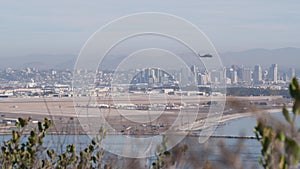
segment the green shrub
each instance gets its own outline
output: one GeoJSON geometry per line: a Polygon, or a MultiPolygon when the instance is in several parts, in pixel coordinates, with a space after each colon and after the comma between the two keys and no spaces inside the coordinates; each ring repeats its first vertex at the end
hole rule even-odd
{"type": "Polygon", "coordinates": [[[261,152],[262,157],[259,159],[259,163],[266,169],[286,169],[294,167],[299,164],[300,152],[300,147],[298,143],[299,135],[295,123],[297,117],[300,113],[300,90],[299,83],[295,77],[290,84],[290,93],[292,97],[294,102],[292,112],[292,118],[285,105],[282,112],[286,122],[274,121],[273,122],[268,119],[264,119],[262,118],[258,119],[257,124],[254,130],[257,139],[261,144],[262,147],[261,152]]]}
{"type": "Polygon", "coordinates": [[[103,160],[102,159],[104,152],[100,147],[104,138],[106,134],[105,131],[101,130],[99,135],[93,139],[89,145],[85,149],[81,151],[77,154],[75,144],[67,145],[65,152],[61,154],[57,154],[53,149],[48,149],[43,146],[44,140],[48,130],[52,124],[52,122],[45,118],[43,122],[39,122],[36,128],[30,129],[32,130],[26,132],[28,123],[31,119],[30,118],[26,119],[19,118],[16,123],[17,131],[15,130],[12,131],[12,137],[1,146],[0,160],[0,164],[1,168],[20,168],[24,169],[39,168],[56,168],[60,169],[67,168],[104,168],[106,169],[111,168],[108,161],[106,164],[102,164],[103,160]],[[28,136],[27,140],[23,142],[21,141],[27,134],[28,136]]]}

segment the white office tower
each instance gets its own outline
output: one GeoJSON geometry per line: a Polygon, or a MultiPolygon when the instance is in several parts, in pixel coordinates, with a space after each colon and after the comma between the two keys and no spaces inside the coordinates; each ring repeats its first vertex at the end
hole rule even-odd
{"type": "Polygon", "coordinates": [[[195,84],[198,84],[198,67],[196,65],[192,65],[191,68],[192,75],[193,81],[195,84]]]}
{"type": "Polygon", "coordinates": [[[275,83],[277,83],[278,79],[278,65],[276,64],[272,64],[270,68],[269,75],[269,80],[275,83]]]}

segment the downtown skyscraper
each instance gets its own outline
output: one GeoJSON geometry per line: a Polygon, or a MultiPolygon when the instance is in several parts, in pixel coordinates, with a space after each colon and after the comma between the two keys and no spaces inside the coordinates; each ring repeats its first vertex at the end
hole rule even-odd
{"type": "Polygon", "coordinates": [[[278,65],[276,64],[272,64],[269,71],[269,81],[271,81],[275,83],[277,83],[278,79],[278,65]]]}
{"type": "Polygon", "coordinates": [[[258,84],[262,82],[262,69],[260,65],[255,65],[253,75],[253,80],[254,84],[258,84]]]}

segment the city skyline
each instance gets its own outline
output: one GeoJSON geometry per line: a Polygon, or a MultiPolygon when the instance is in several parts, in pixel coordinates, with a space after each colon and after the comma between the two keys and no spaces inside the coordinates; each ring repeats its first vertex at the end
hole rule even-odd
{"type": "Polygon", "coordinates": [[[238,84],[242,86],[246,84],[258,85],[269,84],[277,84],[284,83],[288,84],[292,77],[299,76],[299,72],[294,68],[290,68],[287,70],[282,70],[279,64],[270,64],[268,68],[263,68],[258,64],[253,67],[249,67],[241,65],[232,65],[223,69],[213,69],[209,71],[198,65],[192,65],[188,68],[169,69],[167,70],[157,67],[146,67],[142,69],[133,69],[113,71],[114,70],[103,70],[99,69],[96,73],[96,77],[93,77],[93,70],[81,69],[75,71],[66,69],[67,70],[58,70],[54,69],[42,70],[35,68],[15,69],[9,68],[0,71],[0,78],[3,82],[2,86],[11,82],[15,83],[19,80],[24,81],[23,86],[32,87],[36,86],[37,84],[45,86],[54,84],[71,85],[73,75],[84,75],[90,78],[91,83],[105,82],[104,86],[110,85],[111,83],[118,84],[134,84],[145,83],[157,85],[162,84],[176,84],[184,81],[189,85],[194,83],[202,85],[218,83],[223,81],[228,84],[238,84]]]}

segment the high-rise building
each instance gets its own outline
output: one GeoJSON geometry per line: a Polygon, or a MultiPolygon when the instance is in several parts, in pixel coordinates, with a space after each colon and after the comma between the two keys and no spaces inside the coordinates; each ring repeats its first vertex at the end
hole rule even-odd
{"type": "Polygon", "coordinates": [[[220,75],[221,75],[220,71],[216,70],[212,70],[210,73],[211,82],[213,83],[217,83],[220,82],[220,75]]]}
{"type": "Polygon", "coordinates": [[[192,65],[191,68],[192,75],[193,81],[196,85],[198,82],[198,67],[196,65],[192,65]]]}
{"type": "Polygon", "coordinates": [[[207,85],[209,82],[210,84],[209,75],[205,73],[204,74],[200,74],[199,72],[199,76],[198,80],[199,78],[198,84],[203,85],[207,85]]]}
{"type": "Polygon", "coordinates": [[[272,64],[269,71],[269,81],[271,81],[277,83],[278,79],[278,65],[276,64],[272,64]]]}
{"type": "Polygon", "coordinates": [[[242,71],[242,81],[244,82],[251,83],[251,69],[247,68],[243,68],[242,71]]]}
{"type": "Polygon", "coordinates": [[[243,71],[243,68],[238,68],[237,71],[238,81],[241,82],[243,81],[243,76],[242,78],[243,74],[242,76],[243,72],[242,74],[243,71]]]}
{"type": "Polygon", "coordinates": [[[289,71],[289,75],[287,76],[291,79],[290,80],[296,76],[295,69],[294,68],[290,68],[289,71]]]}
{"type": "Polygon", "coordinates": [[[287,82],[290,81],[290,78],[287,73],[284,73],[283,76],[283,81],[287,82]]]}
{"type": "Polygon", "coordinates": [[[238,80],[237,71],[232,68],[228,68],[226,71],[226,77],[230,79],[232,85],[233,84],[237,84],[238,80]]]}
{"type": "Polygon", "coordinates": [[[237,84],[238,80],[238,78],[237,71],[233,70],[232,74],[231,79],[232,84],[237,84]]]}
{"type": "Polygon", "coordinates": [[[254,84],[258,84],[261,83],[262,79],[262,69],[260,65],[256,65],[254,68],[253,76],[253,80],[254,84]]]}
{"type": "Polygon", "coordinates": [[[263,70],[262,76],[263,80],[268,80],[269,73],[268,70],[263,70]]]}

